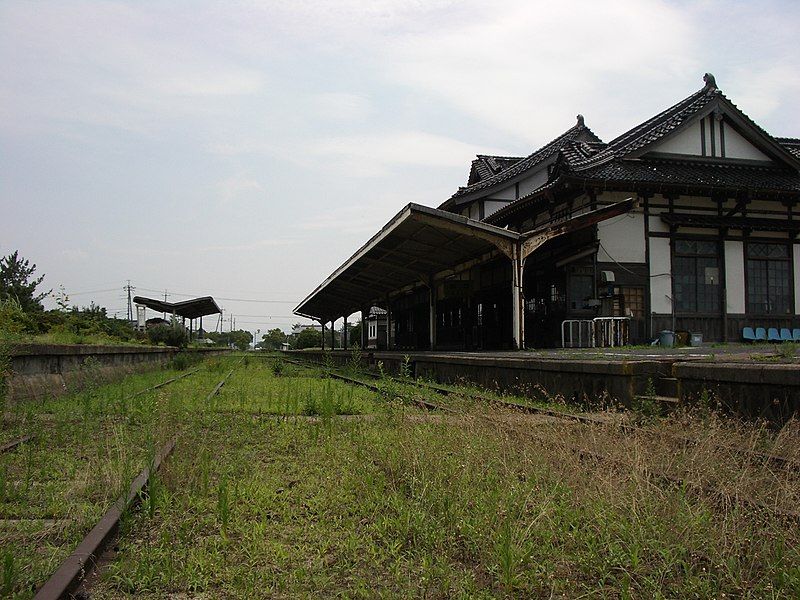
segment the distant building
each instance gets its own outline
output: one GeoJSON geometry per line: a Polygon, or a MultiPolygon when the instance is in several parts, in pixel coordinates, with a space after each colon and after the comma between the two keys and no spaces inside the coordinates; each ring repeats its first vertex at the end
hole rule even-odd
{"type": "Polygon", "coordinates": [[[386,317],[387,313],[385,309],[373,306],[368,312],[362,323],[362,334],[365,339],[364,349],[384,350],[387,347],[386,330],[386,317]]]}
{"type": "MultiPolygon", "coordinates": [[[[467,183],[436,209],[409,203],[295,309],[296,314],[327,322],[360,310],[367,321],[374,305],[386,310],[389,349],[443,349],[466,350],[559,346],[565,322],[619,318],[629,324],[631,342],[651,341],[663,328],[699,332],[709,341],[740,340],[743,327],[800,328],[800,139],[775,137],[756,124],[717,88],[714,78],[707,73],[704,87],[609,142],[604,142],[578,117],[576,125],[526,157],[479,156],[472,162],[467,183]]],[[[383,339],[378,326],[374,340],[383,339]]]]}

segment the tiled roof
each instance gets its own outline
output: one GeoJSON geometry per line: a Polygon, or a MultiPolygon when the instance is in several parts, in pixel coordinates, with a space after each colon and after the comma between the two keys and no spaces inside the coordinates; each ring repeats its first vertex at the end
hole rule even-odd
{"type": "Polygon", "coordinates": [[[601,141],[584,123],[581,117],[577,124],[547,144],[526,157],[517,161],[510,166],[487,178],[470,185],[461,188],[451,197],[450,201],[474,192],[485,190],[508,180],[528,170],[556,153],[569,142],[585,137],[594,141],[601,141]]]}
{"type": "Polygon", "coordinates": [[[565,182],[600,184],[634,189],[643,186],[658,186],[697,190],[710,188],[743,191],[790,193],[800,193],[800,172],[797,167],[800,156],[800,138],[774,138],[754,122],[716,88],[715,84],[709,84],[655,116],[633,128],[606,144],[599,141],[564,140],[557,149],[559,156],[550,179],[546,184],[499,210],[488,218],[487,222],[498,224],[512,214],[529,205],[547,191],[554,191],[565,182]],[[764,144],[771,145],[777,154],[784,154],[785,165],[772,167],[710,160],[685,160],[648,157],[640,157],[642,149],[667,136],[709,106],[713,102],[718,102],[728,111],[763,139],[764,144]]]}
{"type": "Polygon", "coordinates": [[[476,159],[472,161],[468,183],[470,185],[489,178],[508,168],[523,159],[525,157],[514,157],[483,155],[477,155],[476,159]]]}
{"type": "Polygon", "coordinates": [[[607,183],[616,182],[686,186],[690,188],[725,188],[741,190],[792,192],[800,192],[800,177],[797,172],[793,172],[787,169],[722,163],[647,159],[637,160],[618,160],[603,163],[593,168],[581,170],[571,175],[581,180],[607,183]]]}
{"type": "Polygon", "coordinates": [[[800,139],[792,138],[776,137],[775,139],[779,144],[785,148],[796,157],[800,159],[800,139]]]}

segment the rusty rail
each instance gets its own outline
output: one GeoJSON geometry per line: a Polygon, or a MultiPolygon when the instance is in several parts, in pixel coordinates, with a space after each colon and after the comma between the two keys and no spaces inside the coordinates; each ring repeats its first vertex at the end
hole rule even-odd
{"type": "Polygon", "coordinates": [[[128,491],[117,499],[112,506],[83,540],[35,595],[34,600],[55,600],[67,596],[96,565],[96,560],[105,545],[118,529],[121,516],[139,502],[152,474],[156,472],[175,447],[176,440],[172,439],[161,448],[154,458],[151,464],[144,468],[132,482],[128,491]]]}
{"type": "Polygon", "coordinates": [[[0,454],[8,452],[25,443],[34,439],[35,435],[26,435],[9,442],[0,447],[0,454]]]}

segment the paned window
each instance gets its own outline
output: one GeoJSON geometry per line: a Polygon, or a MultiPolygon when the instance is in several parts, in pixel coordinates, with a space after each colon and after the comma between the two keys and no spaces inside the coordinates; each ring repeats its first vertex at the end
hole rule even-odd
{"type": "Polygon", "coordinates": [[[748,243],[746,264],[747,276],[747,313],[762,314],[788,314],[792,313],[793,297],[791,275],[792,264],[788,246],[781,244],[759,243],[748,243]]]}
{"type": "Polygon", "coordinates": [[[673,273],[674,300],[676,312],[691,313],[705,313],[718,312],[720,308],[720,277],[718,245],[715,241],[695,240],[675,240],[672,269],[673,273]]]}

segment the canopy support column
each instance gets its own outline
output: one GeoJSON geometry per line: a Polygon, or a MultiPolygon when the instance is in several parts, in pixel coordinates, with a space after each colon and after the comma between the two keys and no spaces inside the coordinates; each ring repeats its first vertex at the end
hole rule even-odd
{"type": "Polygon", "coordinates": [[[366,330],[367,326],[366,319],[365,315],[368,316],[369,312],[362,309],[361,312],[361,349],[364,350],[367,345],[367,332],[366,330]]]}
{"type": "Polygon", "coordinates": [[[335,320],[331,320],[331,350],[335,350],[335,320]]]}
{"type": "Polygon", "coordinates": [[[512,325],[513,345],[516,350],[524,349],[524,300],[522,292],[522,284],[523,264],[521,248],[518,244],[514,244],[512,255],[512,325]]]}
{"type": "Polygon", "coordinates": [[[325,347],[325,323],[321,318],[319,322],[321,326],[321,349],[324,353],[325,347]]]}
{"type": "Polygon", "coordinates": [[[432,277],[428,279],[429,297],[429,338],[430,350],[434,350],[436,343],[436,297],[435,288],[432,277]]]}
{"type": "Polygon", "coordinates": [[[386,349],[391,351],[391,314],[390,301],[387,295],[386,304],[387,308],[386,309],[386,349]]]}
{"type": "Polygon", "coordinates": [[[344,350],[347,350],[348,346],[348,334],[347,327],[348,325],[347,320],[347,316],[344,316],[343,319],[343,346],[342,346],[344,350]]]}

